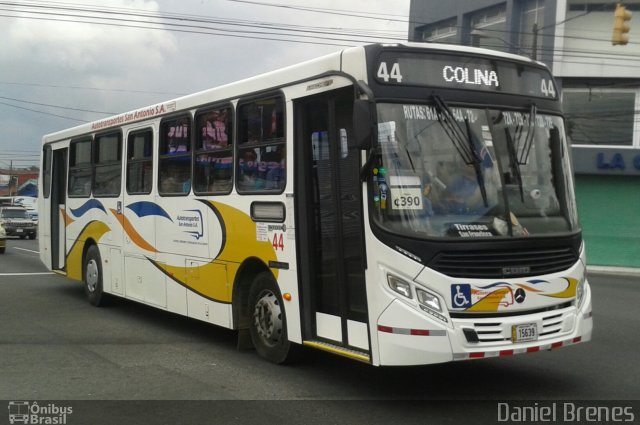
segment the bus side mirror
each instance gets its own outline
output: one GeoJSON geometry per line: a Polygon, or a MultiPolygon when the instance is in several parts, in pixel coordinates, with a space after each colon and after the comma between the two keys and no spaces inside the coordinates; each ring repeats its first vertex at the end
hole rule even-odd
{"type": "Polygon", "coordinates": [[[372,118],[374,110],[374,103],[369,100],[361,99],[356,99],[354,103],[353,116],[353,122],[355,146],[361,150],[367,150],[371,148],[372,144],[372,138],[374,135],[374,123],[372,118]]]}

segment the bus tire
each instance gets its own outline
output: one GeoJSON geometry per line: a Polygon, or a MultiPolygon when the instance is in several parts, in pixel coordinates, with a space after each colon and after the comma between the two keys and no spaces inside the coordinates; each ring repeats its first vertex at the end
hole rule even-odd
{"type": "Polygon", "coordinates": [[[281,294],[276,282],[271,273],[263,272],[256,276],[252,283],[249,295],[249,303],[250,329],[251,339],[258,354],[262,357],[276,364],[284,364],[294,360],[297,347],[288,340],[286,316],[281,294]]]}
{"type": "Polygon", "coordinates": [[[83,275],[85,286],[85,292],[89,303],[97,307],[104,305],[105,299],[105,295],[103,292],[103,277],[101,259],[98,247],[95,245],[91,245],[87,251],[84,262],[83,275]]]}

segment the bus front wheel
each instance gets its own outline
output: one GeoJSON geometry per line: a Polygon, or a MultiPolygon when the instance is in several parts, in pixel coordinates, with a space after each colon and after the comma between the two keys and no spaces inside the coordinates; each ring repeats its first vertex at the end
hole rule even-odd
{"type": "Polygon", "coordinates": [[[251,338],[256,350],[260,356],[276,364],[289,363],[293,358],[296,347],[288,339],[286,317],[281,295],[275,280],[269,272],[264,272],[257,275],[252,284],[249,295],[250,315],[250,328],[251,338]]]}
{"type": "Polygon", "coordinates": [[[100,306],[104,304],[102,264],[98,247],[92,244],[87,251],[84,264],[84,274],[85,292],[90,303],[95,306],[100,306]]]}

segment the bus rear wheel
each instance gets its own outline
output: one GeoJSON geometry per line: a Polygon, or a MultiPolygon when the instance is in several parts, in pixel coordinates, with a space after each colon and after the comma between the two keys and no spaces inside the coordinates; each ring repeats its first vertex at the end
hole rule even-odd
{"type": "Polygon", "coordinates": [[[256,350],[260,356],[276,364],[283,364],[294,360],[297,347],[288,340],[286,317],[281,295],[275,280],[269,272],[264,272],[257,275],[252,284],[249,295],[250,317],[250,332],[252,341],[256,350]]]}
{"type": "Polygon", "coordinates": [[[89,302],[95,306],[100,306],[104,305],[105,295],[103,292],[103,278],[101,258],[98,247],[95,245],[91,245],[87,251],[85,258],[83,271],[84,271],[85,292],[89,302]]]}

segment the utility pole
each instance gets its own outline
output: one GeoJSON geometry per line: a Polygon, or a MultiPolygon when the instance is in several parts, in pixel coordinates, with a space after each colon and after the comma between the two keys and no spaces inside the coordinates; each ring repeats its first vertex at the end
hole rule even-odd
{"type": "Polygon", "coordinates": [[[537,60],[537,48],[538,32],[539,30],[537,22],[533,24],[532,32],[533,34],[532,52],[531,55],[532,60],[537,60]]]}
{"type": "Polygon", "coordinates": [[[9,183],[9,195],[10,197],[14,195],[12,195],[12,190],[11,185],[13,181],[13,169],[12,165],[13,161],[11,159],[10,164],[9,183]]]}

